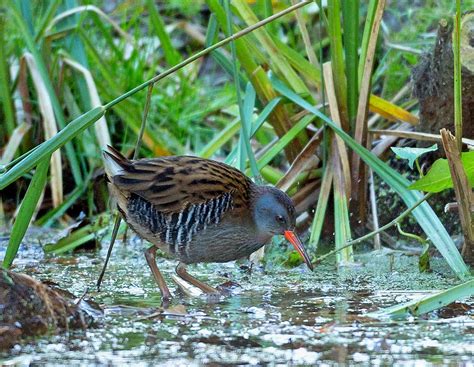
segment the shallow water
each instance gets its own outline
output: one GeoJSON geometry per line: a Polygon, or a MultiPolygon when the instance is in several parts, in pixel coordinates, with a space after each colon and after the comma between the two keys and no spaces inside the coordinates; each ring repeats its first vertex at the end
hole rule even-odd
{"type": "MultiPolygon", "coordinates": [[[[23,365],[33,364],[72,365],[132,364],[137,365],[222,365],[233,364],[306,365],[320,363],[331,365],[350,363],[385,365],[473,364],[474,338],[473,300],[465,301],[420,318],[401,321],[383,321],[366,318],[365,314],[457,283],[441,261],[435,261],[433,274],[418,274],[415,269],[416,258],[400,255],[372,254],[359,257],[360,266],[337,270],[333,265],[319,265],[313,274],[303,266],[291,269],[268,265],[266,271],[248,269],[232,263],[192,266],[188,271],[215,286],[230,280],[239,283],[232,296],[209,300],[204,297],[187,297],[169,280],[169,285],[175,297],[167,314],[159,314],[160,296],[142,254],[143,246],[137,239],[125,245],[117,244],[100,293],[93,289],[107,248],[97,253],[78,253],[72,256],[44,257],[38,244],[23,247],[15,268],[42,280],[50,280],[80,297],[89,286],[90,292],[85,296],[101,304],[104,310],[96,328],[43,338],[15,348],[8,354],[0,355],[0,363],[23,365]]],[[[159,266],[168,280],[175,266],[175,261],[159,260],[159,266]]],[[[0,257],[5,248],[5,243],[0,241],[0,257]]]]}

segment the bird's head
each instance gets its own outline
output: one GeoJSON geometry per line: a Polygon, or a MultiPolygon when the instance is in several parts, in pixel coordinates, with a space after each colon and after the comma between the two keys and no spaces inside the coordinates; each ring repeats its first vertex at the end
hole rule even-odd
{"type": "Polygon", "coordinates": [[[296,224],[296,213],[294,205],[289,196],[282,191],[276,188],[268,186],[260,186],[255,198],[253,210],[253,218],[259,238],[268,239],[275,235],[284,235],[287,240],[291,243],[302,257],[309,268],[313,271],[313,267],[309,257],[302,243],[294,231],[296,224]]]}

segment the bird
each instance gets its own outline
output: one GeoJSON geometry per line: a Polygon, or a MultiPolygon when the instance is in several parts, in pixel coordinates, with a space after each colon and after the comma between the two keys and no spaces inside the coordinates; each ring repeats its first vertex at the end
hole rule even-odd
{"type": "Polygon", "coordinates": [[[185,155],[130,160],[113,147],[109,145],[103,152],[105,171],[111,196],[115,201],[119,212],[126,222],[138,235],[152,244],[145,252],[146,261],[161,292],[162,300],[168,302],[172,296],[156,262],[156,251],[159,249],[177,259],[176,274],[181,278],[202,290],[206,294],[218,294],[217,290],[194,277],[187,272],[187,265],[198,263],[223,263],[247,257],[268,243],[276,235],[283,235],[295,248],[309,268],[313,270],[310,258],[301,241],[295,232],[296,216],[295,207],[290,197],[282,191],[272,186],[258,185],[236,168],[214,160],[185,155]]]}

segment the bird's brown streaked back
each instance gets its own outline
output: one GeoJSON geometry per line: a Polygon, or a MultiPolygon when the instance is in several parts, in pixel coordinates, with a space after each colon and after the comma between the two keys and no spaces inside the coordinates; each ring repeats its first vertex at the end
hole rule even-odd
{"type": "Polygon", "coordinates": [[[238,209],[248,205],[249,200],[250,186],[254,184],[242,173],[238,170],[225,164],[211,160],[190,156],[173,156],[161,158],[145,159],[134,161],[128,160],[114,149],[110,149],[104,153],[114,160],[121,168],[120,172],[110,177],[111,182],[123,192],[127,192],[131,194],[136,194],[153,205],[155,209],[165,214],[178,213],[190,205],[198,205],[226,194],[231,194],[234,208],[238,209]]]}

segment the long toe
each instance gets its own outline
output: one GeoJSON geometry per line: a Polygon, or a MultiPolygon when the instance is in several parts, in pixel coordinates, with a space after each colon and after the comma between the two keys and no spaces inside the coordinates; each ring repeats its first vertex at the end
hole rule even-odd
{"type": "Polygon", "coordinates": [[[214,288],[206,284],[192,276],[188,273],[186,269],[186,265],[182,263],[179,263],[176,268],[176,272],[177,276],[188,283],[192,284],[195,287],[199,288],[203,293],[208,294],[219,294],[219,292],[214,288]]]}
{"type": "Polygon", "coordinates": [[[164,310],[165,309],[169,308],[170,304],[170,302],[171,296],[169,295],[167,296],[162,296],[161,306],[164,310]]]}
{"type": "Polygon", "coordinates": [[[201,289],[197,287],[186,281],[177,275],[173,274],[171,276],[172,279],[179,288],[186,296],[191,297],[199,297],[205,294],[201,289]]]}
{"type": "Polygon", "coordinates": [[[226,296],[239,293],[243,290],[242,289],[241,285],[235,282],[229,280],[223,283],[216,288],[220,293],[221,294],[226,296]]]}

